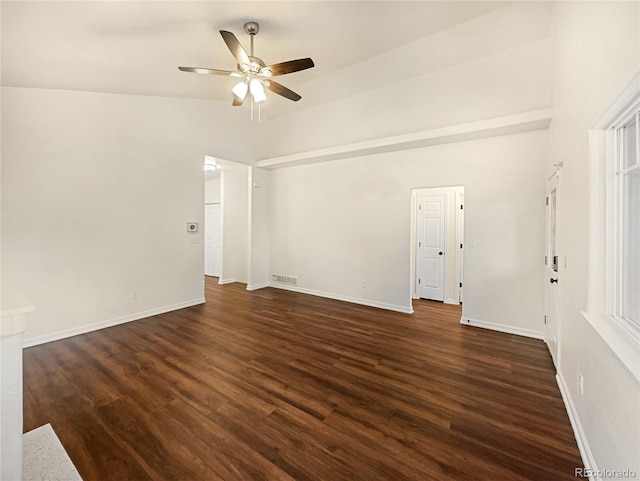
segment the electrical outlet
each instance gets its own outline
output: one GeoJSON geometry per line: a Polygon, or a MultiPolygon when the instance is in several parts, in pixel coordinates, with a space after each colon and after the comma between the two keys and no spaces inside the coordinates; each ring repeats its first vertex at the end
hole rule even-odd
{"type": "Polygon", "coordinates": [[[132,300],[139,300],[139,292],[137,291],[133,291],[132,296],[132,300]]]}
{"type": "Polygon", "coordinates": [[[582,374],[580,372],[578,375],[578,386],[580,394],[583,395],[584,393],[584,379],[582,374]]]}

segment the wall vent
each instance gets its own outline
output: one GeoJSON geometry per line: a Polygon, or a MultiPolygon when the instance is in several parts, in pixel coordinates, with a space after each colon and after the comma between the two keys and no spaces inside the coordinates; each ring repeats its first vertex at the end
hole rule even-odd
{"type": "Polygon", "coordinates": [[[287,276],[275,274],[272,274],[272,282],[288,285],[295,286],[299,285],[298,284],[298,278],[293,276],[287,276]]]}

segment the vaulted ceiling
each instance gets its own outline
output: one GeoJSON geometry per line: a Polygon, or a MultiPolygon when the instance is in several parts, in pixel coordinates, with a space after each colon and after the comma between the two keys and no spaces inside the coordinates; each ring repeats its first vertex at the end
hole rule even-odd
{"type": "MultiPolygon", "coordinates": [[[[243,24],[250,20],[259,22],[261,29],[255,40],[256,55],[271,63],[309,56],[315,61],[316,68],[279,78],[282,83],[301,94],[303,98],[295,107],[304,108],[393,82],[424,72],[423,61],[416,57],[371,71],[372,59],[504,7],[511,2],[457,1],[205,1],[200,2],[180,1],[84,1],[80,2],[36,1],[1,1],[2,63],[2,86],[44,88],[230,101],[234,79],[183,73],[176,70],[179,65],[234,69],[236,64],[218,32],[222,29],[233,31],[248,50],[249,38],[243,31],[243,24]],[[356,81],[361,66],[368,74],[356,81]],[[341,78],[340,71],[351,72],[350,79],[341,78]]],[[[278,97],[270,106],[270,115],[290,111],[289,101],[278,97]]],[[[444,45],[438,56],[457,55],[457,45],[444,45]]]]}

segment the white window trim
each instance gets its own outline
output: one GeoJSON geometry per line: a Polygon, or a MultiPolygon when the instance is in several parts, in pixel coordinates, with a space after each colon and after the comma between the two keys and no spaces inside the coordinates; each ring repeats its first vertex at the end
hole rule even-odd
{"type": "Polygon", "coordinates": [[[609,248],[620,241],[615,229],[619,212],[619,202],[614,196],[616,180],[610,161],[616,149],[613,129],[618,121],[626,117],[640,105],[640,73],[639,73],[590,132],[589,161],[589,241],[588,292],[586,309],[582,314],[605,342],[616,359],[638,385],[640,385],[640,327],[626,320],[613,315],[617,305],[615,301],[617,280],[615,249],[609,248]]]}

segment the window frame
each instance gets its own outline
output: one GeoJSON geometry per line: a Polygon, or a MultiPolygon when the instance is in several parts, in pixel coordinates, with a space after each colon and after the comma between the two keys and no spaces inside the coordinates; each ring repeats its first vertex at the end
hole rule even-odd
{"type": "Polygon", "coordinates": [[[640,320],[633,320],[623,316],[624,292],[623,280],[625,271],[624,246],[625,215],[624,208],[624,185],[625,177],[633,170],[639,169],[638,160],[638,143],[636,143],[636,163],[632,166],[625,169],[623,163],[624,139],[623,128],[636,120],[635,136],[637,142],[639,137],[638,132],[640,117],[640,98],[636,98],[614,121],[606,131],[608,148],[607,152],[606,167],[608,172],[607,193],[607,246],[607,264],[608,268],[607,285],[607,307],[606,311],[611,318],[640,340],[640,320]]]}
{"type": "MultiPolygon", "coordinates": [[[[622,230],[623,175],[618,174],[622,165],[619,129],[625,126],[640,109],[640,72],[589,133],[589,177],[590,181],[589,202],[589,246],[588,293],[586,310],[582,314],[602,338],[621,366],[640,384],[640,324],[621,315],[623,262],[622,257],[622,230]]],[[[636,123],[636,134],[640,127],[636,123]]]]}

